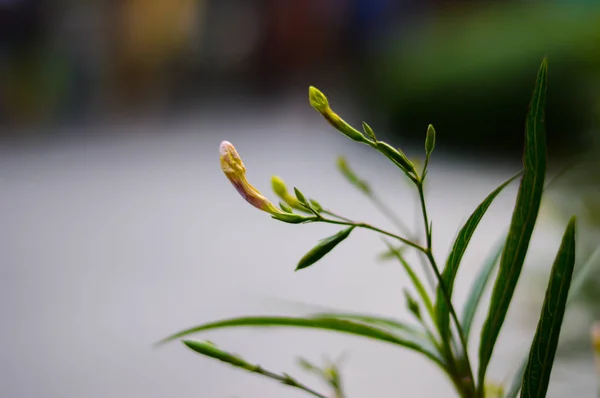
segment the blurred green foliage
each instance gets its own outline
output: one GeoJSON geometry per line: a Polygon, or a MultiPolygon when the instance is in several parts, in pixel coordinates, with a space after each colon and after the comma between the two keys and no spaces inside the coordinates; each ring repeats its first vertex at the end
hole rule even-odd
{"type": "Polygon", "coordinates": [[[376,83],[372,93],[389,113],[393,130],[409,136],[420,134],[422,126],[431,123],[453,139],[441,140],[442,145],[452,145],[467,152],[486,146],[488,156],[490,148],[519,156],[522,145],[524,120],[522,110],[528,106],[529,97],[525,94],[535,78],[530,66],[546,54],[554,61],[547,107],[549,150],[553,158],[574,154],[585,145],[583,132],[592,126],[592,111],[600,96],[600,3],[589,4],[571,3],[562,5],[543,2],[506,2],[482,6],[457,7],[426,18],[414,20],[388,42],[370,71],[376,83]]]}

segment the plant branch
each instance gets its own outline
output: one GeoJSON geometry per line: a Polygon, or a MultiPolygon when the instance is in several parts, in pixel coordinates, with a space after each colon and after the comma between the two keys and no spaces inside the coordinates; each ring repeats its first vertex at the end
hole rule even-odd
{"type": "Polygon", "coordinates": [[[258,366],[253,369],[253,372],[264,376],[278,381],[284,384],[304,391],[316,397],[321,398],[328,398],[328,397],[315,391],[308,387],[300,383],[296,380],[290,376],[286,374],[280,375],[266,370],[259,366],[258,366]]]}
{"type": "MultiPolygon", "coordinates": [[[[441,291],[448,305],[450,313],[457,329],[463,350],[468,372],[469,381],[474,392],[475,390],[475,382],[468,353],[468,347],[465,336],[452,303],[447,289],[444,283],[432,251],[432,236],[424,195],[423,184],[422,180],[417,183],[417,187],[421,204],[427,241],[426,255],[436,276],[441,291]]],[[[446,344],[449,350],[450,343],[446,340],[446,344]]]]}
{"type": "Polygon", "coordinates": [[[341,225],[352,226],[371,230],[387,236],[398,240],[402,242],[408,246],[412,247],[426,254],[427,254],[427,249],[418,244],[400,236],[392,233],[373,226],[369,224],[362,222],[355,222],[347,219],[345,219],[349,221],[340,220],[336,220],[325,218],[321,216],[315,221],[320,221],[326,223],[341,225]]]}

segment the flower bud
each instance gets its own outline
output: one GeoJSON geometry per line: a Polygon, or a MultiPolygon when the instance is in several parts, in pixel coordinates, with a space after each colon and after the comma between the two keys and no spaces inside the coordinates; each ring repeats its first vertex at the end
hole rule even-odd
{"type": "Polygon", "coordinates": [[[361,133],[352,127],[331,110],[327,99],[323,93],[311,85],[309,91],[309,100],[312,107],[316,110],[335,128],[340,132],[349,138],[358,142],[367,143],[371,142],[361,133]]]}
{"type": "Polygon", "coordinates": [[[426,135],[425,145],[426,155],[428,157],[430,156],[435,146],[436,134],[434,127],[430,124],[428,127],[426,135]]]}
{"type": "Polygon", "coordinates": [[[276,195],[282,199],[285,203],[291,207],[296,209],[303,210],[303,209],[296,197],[290,194],[285,183],[281,178],[277,176],[273,176],[271,180],[272,188],[276,195]]]}
{"type": "Polygon", "coordinates": [[[321,91],[311,85],[309,88],[309,97],[310,105],[316,110],[321,113],[325,112],[329,107],[328,101],[325,95],[321,91]]]}
{"type": "Polygon", "coordinates": [[[220,159],[221,167],[225,175],[243,198],[254,207],[272,214],[278,214],[283,212],[274,205],[254,187],[246,180],[246,169],[241,159],[234,146],[229,141],[223,141],[220,145],[220,159]]]}

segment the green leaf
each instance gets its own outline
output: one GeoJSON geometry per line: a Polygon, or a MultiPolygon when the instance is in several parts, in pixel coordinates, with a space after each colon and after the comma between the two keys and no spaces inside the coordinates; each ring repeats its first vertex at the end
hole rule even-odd
{"type": "Polygon", "coordinates": [[[482,330],[479,352],[478,386],[481,390],[484,385],[485,375],[496,342],[504,321],[518,281],[538,215],[543,188],[546,169],[546,137],[544,123],[544,111],[546,96],[548,58],[544,58],[539,70],[526,121],[524,154],[523,158],[524,172],[519,189],[506,243],[503,251],[487,317],[482,330]]]}
{"type": "Polygon", "coordinates": [[[347,238],[355,227],[351,225],[351,227],[344,229],[333,235],[320,241],[317,245],[302,257],[297,266],[296,270],[304,269],[315,263],[328,253],[340,243],[347,238]]]}
{"type": "Polygon", "coordinates": [[[375,134],[371,127],[365,122],[363,120],[362,125],[363,129],[368,138],[372,140],[373,141],[377,141],[375,134]]]}
{"type": "Polygon", "coordinates": [[[351,169],[346,160],[342,155],[337,158],[337,163],[338,169],[343,176],[353,185],[358,189],[365,194],[370,195],[372,194],[369,184],[365,181],[359,178],[353,170],[351,169]]]}
{"type": "Polygon", "coordinates": [[[299,191],[295,186],[294,188],[295,196],[301,204],[307,205],[308,203],[305,197],[301,191],[299,191]]]}
{"type": "Polygon", "coordinates": [[[311,318],[328,318],[343,319],[366,324],[376,327],[385,329],[391,332],[399,333],[403,335],[410,335],[421,338],[425,338],[425,334],[420,330],[411,325],[400,320],[375,315],[343,312],[328,312],[326,313],[317,313],[311,316],[311,318]]]}
{"type": "Polygon", "coordinates": [[[272,218],[280,221],[292,224],[297,224],[314,222],[317,220],[316,217],[308,217],[297,214],[283,213],[272,214],[272,218]]]}
{"type": "Polygon", "coordinates": [[[572,217],[566,229],[551,272],[550,279],[536,332],[530,351],[528,362],[523,379],[521,398],[544,398],[547,391],[557,346],[559,339],[575,262],[575,217],[572,217]]]}
{"type": "Polygon", "coordinates": [[[461,323],[466,341],[468,341],[473,319],[486,286],[497,264],[503,249],[506,239],[505,235],[500,242],[494,248],[483,264],[479,272],[472,285],[462,313],[461,323]]]}
{"type": "Polygon", "coordinates": [[[387,157],[400,168],[407,173],[411,173],[415,171],[413,163],[409,161],[405,155],[400,149],[396,149],[383,141],[380,141],[375,144],[376,149],[387,157]]]}
{"type": "Polygon", "coordinates": [[[428,294],[421,281],[414,271],[410,265],[399,250],[394,248],[389,242],[384,239],[384,243],[386,244],[391,254],[396,257],[403,267],[417,291],[420,297],[428,312],[433,319],[434,314],[434,310],[432,302],[428,294]]]}
{"type": "Polygon", "coordinates": [[[279,205],[282,211],[287,212],[285,213],[293,214],[293,209],[287,204],[283,202],[279,202],[279,205]]]}
{"type": "MultiPolygon", "coordinates": [[[[600,246],[592,253],[586,262],[575,271],[569,292],[569,296],[567,300],[567,309],[573,303],[573,299],[577,297],[580,293],[584,283],[590,273],[596,270],[600,262],[600,246]]],[[[504,397],[507,398],[516,398],[521,387],[528,359],[527,355],[524,355],[520,362],[518,369],[513,378],[508,390],[504,397]]]]}
{"type": "Polygon", "coordinates": [[[369,325],[344,319],[321,317],[311,317],[307,318],[293,317],[269,316],[258,316],[254,317],[242,317],[218,321],[197,326],[181,331],[166,338],[156,344],[161,345],[179,338],[203,331],[234,327],[299,327],[326,330],[349,334],[368,338],[407,348],[421,353],[440,366],[444,367],[443,362],[437,352],[430,350],[430,348],[420,344],[416,340],[399,335],[374,326],[369,325]]]}
{"type": "Polygon", "coordinates": [[[217,359],[228,364],[248,370],[253,371],[255,368],[255,366],[247,362],[241,358],[219,349],[214,344],[207,342],[188,340],[184,340],[183,342],[186,346],[200,354],[217,359]]]}
{"type": "MultiPolygon", "coordinates": [[[[504,188],[519,176],[521,171],[503,183],[486,197],[474,211],[459,232],[455,240],[444,269],[442,273],[442,280],[451,299],[453,291],[453,286],[461,261],[473,235],[478,225],[493,201],[504,188]]],[[[436,317],[442,339],[447,339],[450,334],[449,306],[440,287],[438,285],[436,296],[436,317]]]]}

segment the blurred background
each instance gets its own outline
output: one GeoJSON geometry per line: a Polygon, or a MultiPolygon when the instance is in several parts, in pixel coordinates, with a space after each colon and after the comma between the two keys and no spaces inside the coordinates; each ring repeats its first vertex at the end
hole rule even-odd
{"type": "MultiPolygon", "coordinates": [[[[324,227],[279,225],[243,203],[219,170],[217,147],[221,140],[233,141],[244,159],[252,182],[267,194],[270,175],[277,174],[324,204],[350,217],[390,225],[336,174],[335,157],[342,154],[416,230],[414,194],[387,162],[336,133],[308,106],[307,87],[314,84],[328,96],[333,109],[355,126],[365,119],[380,138],[402,147],[410,158],[421,159],[426,126],[432,122],[439,135],[431,169],[429,199],[434,222],[437,256],[444,257],[459,226],[487,193],[520,168],[525,114],[541,58],[548,54],[550,64],[547,115],[550,176],[570,167],[548,190],[522,281],[491,370],[493,380],[504,382],[527,349],[536,324],[550,266],[569,215],[580,215],[580,265],[598,248],[600,236],[600,177],[597,159],[600,121],[600,3],[591,0],[549,1],[337,0],[292,2],[269,0],[146,0],[92,1],[0,0],[0,254],[0,367],[0,397],[204,396],[208,397],[301,396],[296,392],[193,355],[175,344],[155,351],[150,345],[166,335],[193,324],[242,314],[297,313],[311,309],[292,301],[406,317],[401,288],[408,281],[397,267],[377,264],[376,253],[383,248],[378,238],[365,234],[302,275],[292,272],[296,260],[318,240],[332,231],[324,227]]],[[[345,371],[350,397],[389,396],[400,390],[411,396],[450,396],[451,385],[419,357],[363,341],[307,331],[238,331],[210,334],[217,343],[275,370],[293,370],[296,354],[313,359],[350,352],[345,371]]],[[[591,397],[596,386],[588,335],[592,320],[600,318],[600,273],[593,273],[569,315],[550,395],[558,397],[577,391],[591,397]]],[[[477,244],[469,250],[459,284],[466,289],[486,254],[508,225],[516,191],[515,186],[499,197],[481,226],[477,244]]]]}

